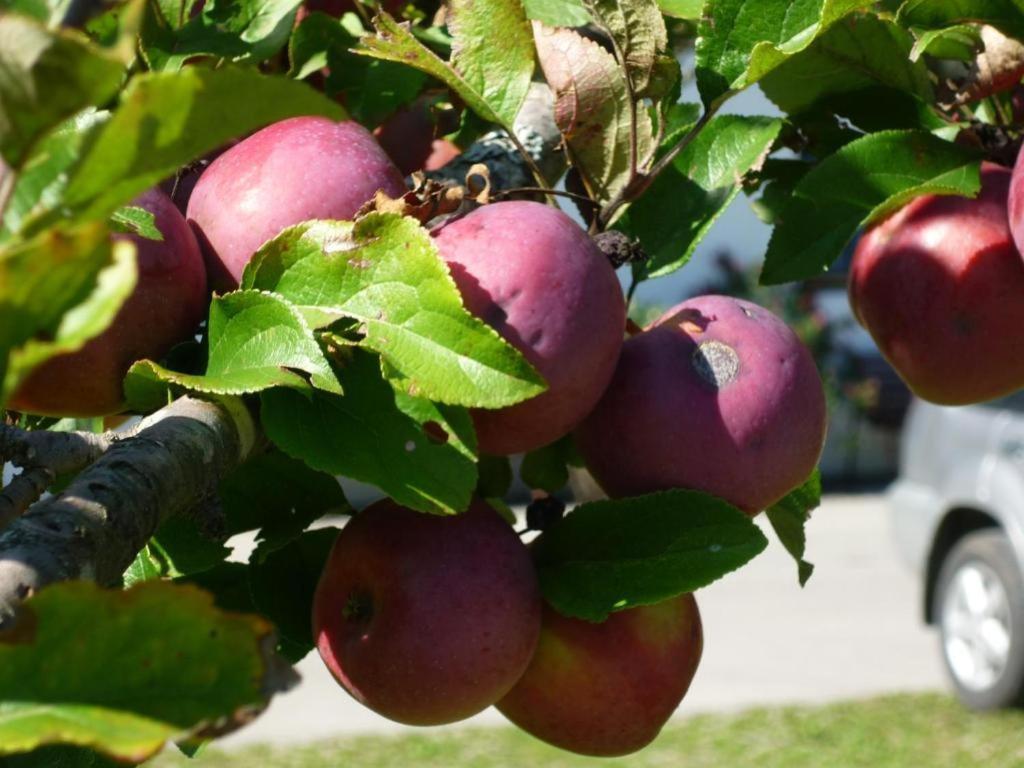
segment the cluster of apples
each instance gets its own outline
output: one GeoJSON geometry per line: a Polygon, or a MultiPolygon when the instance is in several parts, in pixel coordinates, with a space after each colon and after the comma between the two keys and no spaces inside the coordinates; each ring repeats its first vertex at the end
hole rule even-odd
{"type": "Polygon", "coordinates": [[[865,232],[855,250],[849,275],[849,299],[855,315],[912,391],[923,399],[946,406],[976,403],[1004,396],[1024,387],[1024,308],[1024,162],[1019,155],[1014,170],[989,162],[981,163],[981,190],[976,198],[928,195],[917,198],[865,232]]]}
{"type": "MultiPolygon", "coordinates": [[[[488,204],[434,226],[431,233],[469,311],[488,323],[523,354],[549,384],[545,393],[508,408],[472,411],[481,453],[504,455],[534,450],[572,433],[594,477],[613,498],[682,487],[710,492],[754,515],[803,482],[818,461],[825,433],[825,404],[820,379],[808,352],[783,322],[760,306],[723,296],[704,296],[681,303],[639,334],[625,340],[626,306],[614,268],[583,229],[559,209],[526,200],[488,204]]],[[[478,499],[462,515],[429,517],[384,500],[362,511],[341,531],[315,595],[313,626],[318,649],[335,678],[356,698],[386,717],[412,724],[440,724],[465,718],[493,704],[523,729],[560,747],[596,756],[630,753],[652,740],[686,693],[701,656],[703,631],[693,595],[618,612],[599,624],[560,615],[544,605],[528,547],[498,513],[478,499]]],[[[202,170],[180,212],[166,194],[154,189],[135,202],[153,213],[162,242],[127,234],[139,247],[140,283],[110,329],[79,352],[50,360],[18,392],[11,406],[36,413],[107,414],[122,407],[121,380],[132,360],[159,356],[192,333],[206,306],[209,289],[232,290],[256,249],[286,227],[311,219],[350,219],[379,189],[396,198],[406,190],[402,174],[367,129],[353,122],[301,116],[271,125],[225,149],[202,170]]]]}

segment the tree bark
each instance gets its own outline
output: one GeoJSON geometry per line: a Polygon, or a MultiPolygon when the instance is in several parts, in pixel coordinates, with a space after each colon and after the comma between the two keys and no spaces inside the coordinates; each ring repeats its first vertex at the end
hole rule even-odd
{"type": "Polygon", "coordinates": [[[115,442],[98,461],[80,474],[64,492],[38,503],[0,534],[0,630],[12,623],[18,603],[49,583],[71,579],[87,579],[114,586],[159,525],[168,518],[202,507],[215,492],[219,483],[252,449],[254,430],[251,416],[240,401],[223,404],[182,397],[144,420],[134,436],[115,442]]]}

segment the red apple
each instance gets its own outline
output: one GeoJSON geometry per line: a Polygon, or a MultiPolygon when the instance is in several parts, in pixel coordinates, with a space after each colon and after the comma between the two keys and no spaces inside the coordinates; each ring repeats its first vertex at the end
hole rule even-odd
{"type": "Polygon", "coordinates": [[[387,718],[412,725],[434,725],[465,719],[491,705],[508,692],[526,669],[536,645],[540,626],[541,601],[536,575],[528,552],[509,524],[485,503],[477,501],[463,514],[446,517],[421,514],[386,500],[364,509],[345,527],[335,543],[316,590],[313,613],[313,632],[321,657],[337,681],[360,702],[387,718]]]}
{"type": "Polygon", "coordinates": [[[599,403],[576,431],[577,444],[590,472],[611,497],[627,497],[675,488],[697,489],[720,497],[750,514],[757,514],[803,482],[814,469],[824,444],[826,413],[823,387],[811,355],[788,326],[769,311],[750,302],[723,296],[702,296],[680,303],[643,332],[627,340],[613,378],[599,403]]]}
{"type": "Polygon", "coordinates": [[[920,196],[866,232],[856,247],[849,275],[849,299],[856,318],[869,331],[881,351],[916,395],[932,402],[951,405],[984,401],[1024,388],[1024,338],[1016,330],[1024,326],[1024,264],[1011,236],[1011,224],[1021,235],[1021,203],[1017,171],[1012,195],[1010,170],[987,162],[981,169],[982,190],[976,199],[953,196],[920,196]]]}
{"type": "Polygon", "coordinates": [[[473,411],[481,453],[508,454],[537,449],[570,432],[594,406],[610,379],[621,349],[625,325],[625,303],[614,270],[586,233],[565,214],[554,208],[533,202],[513,201],[489,204],[434,230],[437,247],[449,266],[468,310],[494,327],[508,342],[518,348],[549,384],[547,392],[505,409],[473,411]]]}
{"type": "Polygon", "coordinates": [[[14,410],[45,415],[86,417],[108,415],[122,410],[124,403],[122,381],[129,367],[141,358],[159,359],[176,344],[189,339],[205,314],[208,298],[203,261],[196,240],[181,214],[168,197],[155,187],[130,203],[151,212],[164,240],[159,241],[132,234],[114,234],[113,238],[131,240],[137,248],[138,282],[108,329],[75,352],[54,357],[37,368],[11,397],[8,407],[14,410]]]}
{"type": "Polygon", "coordinates": [[[460,154],[461,150],[450,141],[436,138],[437,126],[431,113],[428,98],[422,97],[409,104],[400,108],[374,130],[374,134],[381,146],[393,160],[403,174],[407,175],[420,170],[436,170],[460,154]]]}
{"type": "Polygon", "coordinates": [[[509,693],[496,706],[512,722],[534,736],[563,749],[594,756],[616,756],[635,752],[653,741],[686,694],[702,655],[702,628],[697,603],[689,593],[654,605],[634,608],[614,613],[601,624],[562,616],[545,605],[540,640],[530,666],[509,693]]]}
{"type": "Polygon", "coordinates": [[[211,286],[220,291],[236,288],[245,266],[259,247],[288,227],[310,219],[350,219],[379,189],[396,198],[406,191],[402,176],[367,130],[351,120],[338,123],[322,117],[297,117],[275,123],[246,138],[217,157],[199,178],[188,204],[187,217],[196,232],[206,259],[211,286]]]}

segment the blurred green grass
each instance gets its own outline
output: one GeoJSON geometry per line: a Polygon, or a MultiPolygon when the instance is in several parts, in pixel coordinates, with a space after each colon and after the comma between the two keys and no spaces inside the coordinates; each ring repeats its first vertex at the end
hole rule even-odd
{"type": "Polygon", "coordinates": [[[950,697],[936,694],[893,696],[814,707],[784,707],[753,709],[738,714],[697,716],[671,723],[651,746],[632,756],[612,760],[579,757],[554,749],[512,728],[441,728],[408,735],[359,737],[287,747],[256,747],[225,753],[212,748],[190,761],[180,755],[165,754],[146,764],[155,768],[364,768],[570,768],[599,765],[612,768],[844,768],[851,766],[879,768],[998,768],[1024,765],[1024,712],[969,713],[950,697]]]}

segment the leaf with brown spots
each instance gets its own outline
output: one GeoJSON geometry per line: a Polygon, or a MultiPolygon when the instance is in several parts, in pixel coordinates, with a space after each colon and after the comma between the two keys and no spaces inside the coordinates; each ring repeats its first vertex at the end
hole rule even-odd
{"type": "Polygon", "coordinates": [[[147,582],[124,591],[108,591],[86,582],[69,582],[47,588],[26,602],[13,630],[0,634],[0,754],[14,754],[53,744],[80,745],[133,764],[157,753],[169,739],[223,734],[247,723],[266,706],[269,697],[290,687],[297,680],[294,672],[275,655],[272,625],[257,616],[227,613],[216,609],[210,596],[197,588],[174,586],[165,582],[147,582]]]}

